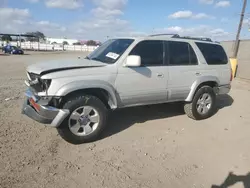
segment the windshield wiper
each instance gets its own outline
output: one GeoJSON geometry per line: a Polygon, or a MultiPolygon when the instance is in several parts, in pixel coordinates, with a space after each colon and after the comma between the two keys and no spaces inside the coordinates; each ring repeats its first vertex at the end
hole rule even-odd
{"type": "Polygon", "coordinates": [[[103,62],[102,59],[96,57],[94,58],[89,59],[92,60],[103,62]]]}
{"type": "Polygon", "coordinates": [[[84,58],[89,60],[91,59],[87,56],[84,58]]]}

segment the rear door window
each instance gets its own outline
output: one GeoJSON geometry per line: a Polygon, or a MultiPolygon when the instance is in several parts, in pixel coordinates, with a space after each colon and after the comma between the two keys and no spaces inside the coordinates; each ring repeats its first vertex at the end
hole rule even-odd
{"type": "Polygon", "coordinates": [[[167,42],[168,46],[166,49],[168,49],[167,57],[169,58],[169,65],[173,66],[192,65],[197,65],[198,63],[197,57],[192,47],[189,43],[185,42],[173,41],[169,41],[167,42]]]}
{"type": "Polygon", "coordinates": [[[205,43],[196,42],[196,44],[202,53],[208,65],[221,65],[226,64],[228,63],[228,59],[226,54],[222,46],[221,45],[205,43]]]}

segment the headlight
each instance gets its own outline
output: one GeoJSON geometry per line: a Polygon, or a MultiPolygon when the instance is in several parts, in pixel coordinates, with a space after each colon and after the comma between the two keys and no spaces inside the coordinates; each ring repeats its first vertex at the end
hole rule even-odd
{"type": "Polygon", "coordinates": [[[42,85],[42,89],[43,91],[47,91],[51,83],[51,79],[40,79],[42,85]]]}
{"type": "Polygon", "coordinates": [[[27,72],[27,77],[28,75],[29,80],[34,81],[32,80],[40,79],[40,75],[38,74],[31,73],[27,72]]]}
{"type": "Polygon", "coordinates": [[[48,89],[51,83],[51,80],[49,79],[39,79],[41,78],[37,79],[33,81],[30,82],[30,86],[34,88],[36,92],[47,92],[48,89]]]}
{"type": "Polygon", "coordinates": [[[42,79],[41,80],[40,75],[35,74],[31,73],[27,73],[27,74],[29,81],[26,81],[26,85],[32,88],[37,92],[43,92],[45,91],[46,93],[51,83],[51,79],[42,79]]]}
{"type": "Polygon", "coordinates": [[[51,80],[49,79],[43,79],[45,80],[39,79],[37,78],[36,80],[32,81],[29,82],[30,87],[31,87],[37,92],[43,92],[45,91],[46,93],[51,83],[51,80]]]}

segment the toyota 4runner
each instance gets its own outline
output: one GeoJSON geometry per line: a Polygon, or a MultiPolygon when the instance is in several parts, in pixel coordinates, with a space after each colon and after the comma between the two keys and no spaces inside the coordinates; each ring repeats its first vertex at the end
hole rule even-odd
{"type": "Polygon", "coordinates": [[[84,58],[78,58],[70,60],[63,60],[30,65],[27,69],[27,75],[28,79],[25,82],[28,88],[25,94],[27,97],[21,112],[34,120],[52,127],[57,128],[59,135],[68,142],[76,144],[92,141],[97,139],[104,128],[106,124],[108,111],[127,107],[179,101],[184,101],[184,110],[189,118],[200,120],[208,118],[213,115],[216,107],[216,95],[229,93],[231,88],[232,72],[229,60],[222,46],[218,43],[214,42],[210,39],[186,37],[182,37],[178,35],[159,34],[145,37],[131,38],[116,38],[108,40],[94,51],[84,58]]]}

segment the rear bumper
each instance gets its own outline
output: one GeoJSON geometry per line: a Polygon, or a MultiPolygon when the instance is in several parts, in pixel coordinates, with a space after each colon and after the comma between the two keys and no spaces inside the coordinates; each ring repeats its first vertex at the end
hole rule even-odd
{"type": "Polygon", "coordinates": [[[223,85],[216,88],[216,94],[220,95],[223,94],[228,94],[229,93],[231,89],[231,85],[229,84],[227,85],[223,85]]]}
{"type": "Polygon", "coordinates": [[[23,114],[34,120],[38,122],[54,128],[58,127],[69,114],[69,110],[59,109],[50,106],[44,105],[40,105],[38,101],[38,98],[29,90],[28,89],[25,93],[26,97],[22,109],[22,114],[23,114]],[[31,100],[32,100],[36,103],[33,103],[32,105],[30,101],[31,100]],[[34,105],[34,104],[35,104],[35,108],[34,105]]]}

